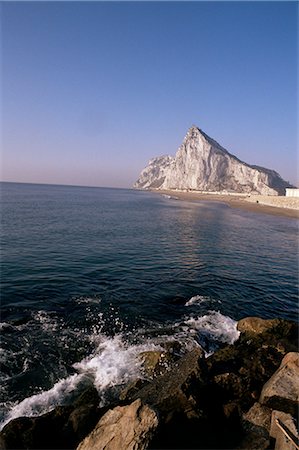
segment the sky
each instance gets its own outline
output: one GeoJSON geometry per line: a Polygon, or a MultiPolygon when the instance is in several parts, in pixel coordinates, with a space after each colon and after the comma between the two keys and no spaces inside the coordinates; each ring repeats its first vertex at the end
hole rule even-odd
{"type": "Polygon", "coordinates": [[[298,2],[196,2],[10,2],[1,3],[1,68],[2,120],[1,181],[8,181],[95,186],[131,187],[142,169],[152,157],[168,154],[174,155],[191,125],[195,124],[241,160],[276,170],[285,179],[298,186],[298,114],[298,2]]]}

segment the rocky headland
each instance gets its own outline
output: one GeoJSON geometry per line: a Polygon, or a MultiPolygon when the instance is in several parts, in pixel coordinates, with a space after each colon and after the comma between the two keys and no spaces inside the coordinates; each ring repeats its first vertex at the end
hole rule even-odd
{"type": "Polygon", "coordinates": [[[285,195],[285,189],[292,186],[279,175],[276,171],[254,165],[247,164],[230,153],[217,142],[197,127],[193,125],[188,131],[182,144],[179,148],[174,157],[168,155],[151,159],[148,164],[143,170],[133,188],[143,189],[176,190],[212,192],[244,193],[266,195],[285,195]]]}
{"type": "Polygon", "coordinates": [[[273,449],[280,450],[298,448],[299,365],[298,342],[298,327],[296,323],[280,319],[265,320],[255,317],[249,317],[239,321],[237,327],[240,333],[238,340],[233,345],[224,345],[208,357],[199,346],[183,352],[179,341],[165,342],[162,350],[143,352],[139,356],[142,362],[143,375],[126,386],[120,386],[114,393],[109,403],[102,408],[98,393],[94,387],[87,387],[72,404],[57,407],[50,412],[38,417],[23,417],[12,420],[5,426],[0,435],[0,449],[13,449],[141,450],[148,449],[273,449]]]}

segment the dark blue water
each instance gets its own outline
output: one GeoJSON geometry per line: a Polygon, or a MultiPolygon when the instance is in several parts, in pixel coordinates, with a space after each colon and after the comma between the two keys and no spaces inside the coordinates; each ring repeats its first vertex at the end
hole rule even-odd
{"type": "Polygon", "coordinates": [[[4,417],[11,411],[11,417],[45,411],[62,401],[87,373],[99,390],[133,377],[132,364],[140,350],[157,346],[165,336],[189,342],[192,337],[198,343],[203,332],[228,343],[236,338],[235,321],[245,316],[256,315],[265,318],[279,317],[297,320],[298,276],[298,220],[246,212],[213,202],[185,202],[150,193],[130,190],[2,183],[1,188],[2,217],[1,296],[2,315],[1,395],[4,417]]]}

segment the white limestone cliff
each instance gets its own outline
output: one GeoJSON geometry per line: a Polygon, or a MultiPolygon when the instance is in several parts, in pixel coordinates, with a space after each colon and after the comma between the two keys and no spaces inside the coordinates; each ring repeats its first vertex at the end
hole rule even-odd
{"type": "Polygon", "coordinates": [[[192,126],[188,131],[182,144],[174,157],[170,156],[163,156],[151,159],[147,167],[143,170],[133,188],[148,189],[191,190],[202,191],[221,191],[270,195],[285,194],[285,188],[291,185],[283,180],[277,172],[264,168],[247,164],[231,154],[196,126],[192,126]]]}

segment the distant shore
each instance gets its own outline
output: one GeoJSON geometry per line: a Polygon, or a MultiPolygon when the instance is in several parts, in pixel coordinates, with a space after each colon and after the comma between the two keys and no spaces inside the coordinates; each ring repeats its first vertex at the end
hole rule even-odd
{"type": "Polygon", "coordinates": [[[231,207],[245,210],[253,212],[275,215],[299,219],[299,198],[277,196],[248,195],[234,194],[203,193],[192,191],[187,192],[172,190],[165,190],[151,189],[150,192],[176,197],[181,200],[190,201],[214,201],[224,203],[231,207]]]}

